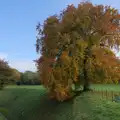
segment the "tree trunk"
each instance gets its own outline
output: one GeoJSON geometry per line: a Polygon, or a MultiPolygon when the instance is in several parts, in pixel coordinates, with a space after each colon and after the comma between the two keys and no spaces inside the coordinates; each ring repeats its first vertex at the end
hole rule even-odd
{"type": "Polygon", "coordinates": [[[89,91],[90,90],[89,85],[90,87],[90,84],[87,71],[86,67],[87,61],[90,56],[89,52],[90,54],[90,49],[87,47],[85,51],[85,58],[83,64],[84,62],[84,67],[83,71],[84,77],[84,82],[83,91],[89,91]]]}
{"type": "Polygon", "coordinates": [[[85,67],[86,66],[86,62],[87,60],[85,58],[84,63],[84,68],[83,72],[84,76],[84,82],[83,91],[88,91],[89,89],[89,79],[87,73],[87,71],[85,67]]]}
{"type": "Polygon", "coordinates": [[[1,89],[2,89],[4,85],[4,81],[2,80],[1,79],[0,88],[1,89]]]}

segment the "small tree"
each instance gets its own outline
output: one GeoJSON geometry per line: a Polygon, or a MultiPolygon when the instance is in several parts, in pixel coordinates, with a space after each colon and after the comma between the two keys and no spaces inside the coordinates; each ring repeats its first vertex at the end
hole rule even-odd
{"type": "Polygon", "coordinates": [[[20,72],[17,70],[13,68],[11,68],[11,72],[12,72],[11,76],[9,76],[8,84],[16,84],[16,82],[20,81],[20,72]]]}
{"type": "Polygon", "coordinates": [[[0,59],[0,88],[1,90],[4,86],[4,85],[8,83],[9,79],[12,74],[12,70],[11,69],[6,61],[0,59]]]}

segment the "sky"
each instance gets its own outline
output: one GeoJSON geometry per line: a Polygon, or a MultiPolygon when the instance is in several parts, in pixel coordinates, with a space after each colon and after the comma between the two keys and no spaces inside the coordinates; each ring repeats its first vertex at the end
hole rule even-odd
{"type": "MultiPolygon", "coordinates": [[[[68,4],[74,4],[76,5],[82,1],[80,0],[0,0],[0,58],[7,60],[10,66],[19,70],[19,71],[23,72],[27,70],[36,71],[35,63],[32,61],[36,59],[41,55],[37,55],[35,47],[36,39],[36,26],[38,22],[43,23],[46,18],[50,16],[55,14],[59,14],[68,4]]],[[[120,1],[118,0],[89,0],[94,4],[99,4],[110,5],[118,9],[120,9],[120,1]]]]}

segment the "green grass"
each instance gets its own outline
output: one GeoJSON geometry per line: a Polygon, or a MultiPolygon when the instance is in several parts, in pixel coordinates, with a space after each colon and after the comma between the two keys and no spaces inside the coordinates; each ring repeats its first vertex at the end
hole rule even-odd
{"type": "Polygon", "coordinates": [[[117,103],[103,99],[100,98],[102,97],[95,95],[97,94],[90,93],[86,93],[82,95],[77,97],[74,101],[74,104],[76,104],[74,108],[75,113],[74,118],[77,118],[77,120],[120,120],[120,103],[117,103]]]}
{"type": "Polygon", "coordinates": [[[94,90],[107,91],[105,90],[111,91],[120,92],[120,84],[114,85],[116,84],[105,84],[103,85],[99,84],[95,84],[90,86],[92,87],[90,88],[96,89],[94,90]]]}
{"type": "Polygon", "coordinates": [[[72,113],[72,105],[71,101],[67,103],[60,103],[53,101],[49,100],[45,89],[43,87],[39,86],[19,86],[21,87],[15,86],[9,86],[2,91],[0,91],[0,108],[2,108],[7,109],[5,110],[9,112],[5,112],[7,113],[1,111],[8,119],[9,120],[55,120],[58,118],[64,120],[68,119],[68,118],[72,113]],[[65,115],[64,113],[65,111],[65,115]]]}
{"type": "MultiPolygon", "coordinates": [[[[66,102],[60,103],[55,101],[49,100],[46,90],[41,86],[9,86],[4,89],[5,90],[0,91],[0,112],[10,120],[120,120],[120,103],[117,103],[106,100],[101,100],[101,98],[97,95],[90,92],[82,94],[73,100],[66,102]]],[[[96,89],[110,89],[110,88],[118,91],[120,87],[112,85],[111,86],[103,85],[93,85],[92,87],[96,89]]]]}
{"type": "Polygon", "coordinates": [[[0,120],[4,120],[5,119],[1,116],[0,115],[0,120]]]}
{"type": "Polygon", "coordinates": [[[0,120],[6,120],[6,119],[3,114],[0,113],[0,120]]]}

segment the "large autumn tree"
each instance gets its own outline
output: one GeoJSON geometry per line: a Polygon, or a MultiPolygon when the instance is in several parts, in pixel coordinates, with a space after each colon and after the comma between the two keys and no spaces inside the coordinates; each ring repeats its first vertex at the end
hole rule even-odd
{"type": "Polygon", "coordinates": [[[73,5],[70,5],[58,15],[51,16],[45,20],[43,25],[38,24],[37,27],[37,33],[38,31],[36,45],[37,52],[41,54],[41,57],[37,60],[38,70],[40,74],[41,78],[41,82],[45,87],[49,89],[50,95],[58,100],[64,100],[70,98],[71,94],[73,91],[71,86],[73,85],[77,86],[83,84],[84,91],[89,90],[90,81],[98,82],[96,81],[105,82],[110,82],[108,81],[116,82],[120,78],[119,74],[120,62],[112,51],[113,48],[119,51],[120,39],[120,27],[119,23],[120,15],[117,9],[112,8],[109,6],[98,5],[94,5],[89,2],[84,2],[79,4],[77,8],[73,5]]]}

